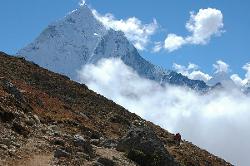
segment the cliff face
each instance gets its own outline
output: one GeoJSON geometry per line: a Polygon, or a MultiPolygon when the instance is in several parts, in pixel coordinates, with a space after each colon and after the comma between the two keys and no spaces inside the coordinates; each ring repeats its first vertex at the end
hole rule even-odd
{"type": "Polygon", "coordinates": [[[40,164],[47,165],[118,165],[122,166],[127,165],[168,165],[207,166],[232,165],[225,161],[197,147],[186,141],[181,141],[180,145],[175,144],[173,135],[160,127],[142,119],[136,115],[131,113],[122,107],[94,92],[90,90],[84,85],[72,81],[65,76],[54,73],[40,67],[21,58],[12,57],[0,52],[0,165],[36,165],[40,164]]]}

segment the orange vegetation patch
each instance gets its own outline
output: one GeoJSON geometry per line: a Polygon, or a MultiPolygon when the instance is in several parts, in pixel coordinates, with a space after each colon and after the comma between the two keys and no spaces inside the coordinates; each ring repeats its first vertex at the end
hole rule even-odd
{"type": "Polygon", "coordinates": [[[34,86],[29,85],[24,82],[19,80],[12,81],[22,93],[23,91],[23,94],[28,101],[29,99],[29,104],[31,105],[34,110],[34,112],[42,117],[50,117],[56,120],[70,119],[74,118],[74,114],[70,111],[68,110],[69,108],[61,101],[57,98],[49,96],[48,94],[33,87],[34,86]]]}

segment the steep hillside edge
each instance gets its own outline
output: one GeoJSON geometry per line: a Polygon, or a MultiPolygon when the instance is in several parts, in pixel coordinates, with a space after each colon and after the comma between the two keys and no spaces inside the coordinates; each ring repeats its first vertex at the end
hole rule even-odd
{"type": "Polygon", "coordinates": [[[41,163],[45,165],[118,165],[147,165],[164,165],[209,166],[232,165],[221,159],[213,155],[206,151],[201,149],[189,142],[183,140],[180,145],[175,144],[172,134],[150,122],[146,121],[122,107],[100,95],[90,90],[84,85],[71,81],[68,77],[51,72],[21,58],[13,57],[1,52],[0,55],[0,165],[34,165],[34,163],[41,163]],[[147,151],[149,146],[152,154],[147,151]]]}

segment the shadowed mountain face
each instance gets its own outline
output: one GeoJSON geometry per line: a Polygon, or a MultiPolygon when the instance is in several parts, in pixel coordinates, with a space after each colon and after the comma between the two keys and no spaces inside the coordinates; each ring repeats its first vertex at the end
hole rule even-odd
{"type": "Polygon", "coordinates": [[[78,80],[77,71],[81,69],[83,65],[97,62],[103,58],[110,58],[115,57],[119,58],[127,65],[136,71],[141,76],[162,83],[162,84],[167,83],[184,86],[200,91],[206,91],[210,88],[202,81],[191,80],[184,76],[173,71],[168,71],[161,68],[150,63],[141,57],[137,50],[128,40],[123,33],[112,29],[108,29],[97,20],[90,9],[85,5],[72,12],[62,19],[50,25],[30,44],[18,52],[19,55],[23,55],[27,59],[33,61],[41,66],[58,73],[65,74],[74,80],[78,80]]]}
{"type": "Polygon", "coordinates": [[[180,146],[174,142],[174,135],[147,121],[141,118],[102,96],[88,89],[85,85],[74,82],[70,80],[65,76],[51,72],[21,58],[12,57],[0,52],[0,165],[32,165],[39,163],[45,165],[114,165],[122,166],[127,165],[135,166],[136,164],[143,165],[184,165],[188,166],[193,165],[212,165],[210,166],[232,165],[225,161],[209,153],[186,141],[181,141],[180,146]],[[148,148],[149,147],[155,153],[149,153],[148,148]]]}

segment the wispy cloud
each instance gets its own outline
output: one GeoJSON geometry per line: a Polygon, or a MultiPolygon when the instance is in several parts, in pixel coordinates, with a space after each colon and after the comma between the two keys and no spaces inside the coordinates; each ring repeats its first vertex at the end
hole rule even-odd
{"type": "Polygon", "coordinates": [[[212,36],[216,36],[220,35],[223,31],[222,29],[224,25],[223,22],[223,15],[221,11],[216,9],[210,8],[206,8],[208,9],[200,9],[197,13],[191,12],[189,21],[186,24],[186,28],[191,34],[190,36],[184,37],[171,33],[172,34],[168,34],[167,38],[165,39],[164,48],[170,52],[171,52],[180,48],[184,45],[191,44],[198,45],[202,45],[207,44],[210,40],[212,36]]]}
{"type": "Polygon", "coordinates": [[[154,42],[154,46],[152,52],[155,53],[159,52],[162,48],[163,47],[161,42],[154,42]]]}
{"type": "MultiPolygon", "coordinates": [[[[117,103],[123,106],[129,110],[173,132],[180,132],[185,139],[189,140],[205,149],[230,161],[237,165],[247,165],[250,161],[248,154],[250,147],[249,141],[250,133],[249,129],[250,123],[250,114],[249,110],[250,106],[250,99],[236,89],[229,92],[221,90],[215,91],[206,95],[202,96],[184,88],[167,85],[164,87],[153,81],[142,78],[130,68],[125,65],[120,59],[110,59],[108,60],[102,60],[96,65],[91,64],[84,67],[79,73],[80,81],[87,84],[89,88],[113,100],[117,103]]],[[[190,64],[187,68],[197,69],[196,65],[190,64]]]]}
{"type": "Polygon", "coordinates": [[[132,17],[125,20],[121,19],[116,19],[113,15],[109,13],[104,15],[102,15],[95,10],[93,10],[93,13],[98,20],[104,24],[107,28],[111,28],[115,30],[124,32],[126,37],[132,42],[137,49],[141,50],[145,50],[150,41],[150,37],[155,33],[158,27],[158,24],[156,20],[154,19],[152,23],[147,24],[143,24],[142,21],[135,17],[132,17]]]}
{"type": "Polygon", "coordinates": [[[218,60],[218,62],[217,60],[215,64],[213,64],[214,70],[215,68],[215,73],[228,73],[229,71],[229,65],[223,61],[222,60],[218,60]]]}
{"type": "Polygon", "coordinates": [[[185,66],[174,63],[173,65],[173,69],[177,72],[182,74],[182,75],[186,76],[190,79],[197,80],[201,80],[205,82],[209,81],[209,80],[213,77],[208,74],[204,73],[203,72],[199,70],[199,66],[195,64],[189,63],[189,65],[187,67],[185,66]]]}
{"type": "Polygon", "coordinates": [[[245,78],[241,78],[238,74],[233,74],[231,77],[231,79],[237,84],[235,85],[242,86],[247,86],[245,85],[249,86],[247,85],[248,83],[250,88],[250,62],[248,63],[247,63],[241,68],[244,69],[246,71],[245,78]]]}

